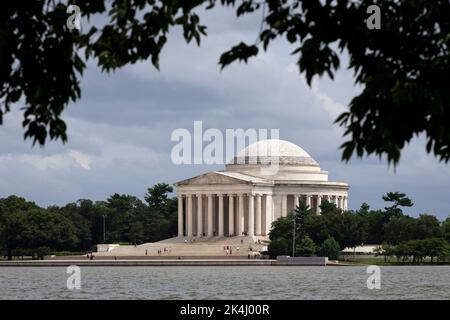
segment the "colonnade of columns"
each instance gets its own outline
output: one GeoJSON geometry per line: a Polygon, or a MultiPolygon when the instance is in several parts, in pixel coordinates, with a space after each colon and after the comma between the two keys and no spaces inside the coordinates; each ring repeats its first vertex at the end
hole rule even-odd
{"type": "MultiPolygon", "coordinates": [[[[305,195],[294,195],[294,207],[297,206],[300,200],[304,201],[310,208],[316,212],[316,214],[321,214],[320,204],[325,200],[336,205],[337,208],[344,210],[344,211],[348,209],[348,200],[347,196],[337,195],[320,194],[318,195],[309,194],[305,195]]],[[[282,216],[286,216],[288,212],[287,211],[287,199],[288,195],[282,195],[282,216]],[[286,203],[286,205],[283,204],[286,203]]]]}
{"type": "MultiPolygon", "coordinates": [[[[219,193],[195,194],[180,194],[178,197],[178,236],[186,236],[190,237],[197,236],[217,236],[221,237],[225,236],[248,235],[268,235],[274,216],[273,196],[268,194],[238,193],[240,194],[219,193]]],[[[320,206],[323,200],[334,203],[339,208],[343,210],[347,210],[347,196],[337,195],[313,195],[315,194],[297,195],[278,195],[281,199],[281,216],[287,216],[288,212],[288,196],[294,198],[294,209],[301,199],[318,214],[320,214],[320,206]]],[[[292,199],[290,208],[292,211],[292,199]]]]}
{"type": "Polygon", "coordinates": [[[217,236],[221,237],[225,236],[248,235],[268,235],[273,213],[272,195],[266,194],[214,194],[182,194],[178,196],[178,236],[217,236]],[[206,210],[203,209],[204,202],[206,202],[206,210]],[[194,216],[196,220],[196,226],[194,226],[194,216]]]}

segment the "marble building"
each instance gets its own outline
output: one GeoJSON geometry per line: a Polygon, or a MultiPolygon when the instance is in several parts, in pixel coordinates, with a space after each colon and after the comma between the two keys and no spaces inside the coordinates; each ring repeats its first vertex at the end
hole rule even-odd
{"type": "Polygon", "coordinates": [[[288,141],[272,139],[257,142],[240,151],[232,161],[226,165],[224,170],[210,172],[175,183],[178,199],[178,237],[218,237],[244,235],[255,236],[268,236],[272,222],[292,211],[300,200],[304,201],[313,209],[316,214],[320,214],[320,203],[325,200],[335,203],[337,207],[346,210],[347,206],[349,185],[344,182],[332,182],[328,180],[328,172],[321,169],[318,163],[305,151],[300,147],[288,141]],[[277,165],[277,171],[269,170],[275,161],[277,165]]]}

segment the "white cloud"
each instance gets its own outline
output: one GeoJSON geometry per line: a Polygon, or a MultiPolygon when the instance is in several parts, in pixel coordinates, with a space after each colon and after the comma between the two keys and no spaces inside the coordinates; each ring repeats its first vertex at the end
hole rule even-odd
{"type": "Polygon", "coordinates": [[[90,170],[91,168],[90,166],[91,160],[90,156],[82,153],[82,152],[75,150],[71,150],[70,149],[69,154],[83,169],[90,170]]]}

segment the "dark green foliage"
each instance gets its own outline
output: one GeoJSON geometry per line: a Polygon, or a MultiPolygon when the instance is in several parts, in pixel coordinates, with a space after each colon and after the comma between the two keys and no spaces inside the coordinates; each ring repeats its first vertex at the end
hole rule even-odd
{"type": "Polygon", "coordinates": [[[386,217],[382,210],[378,210],[374,211],[369,209],[371,208],[367,204],[363,203],[360,208],[356,213],[361,216],[365,223],[365,237],[366,235],[365,242],[367,244],[379,244],[383,242],[384,236],[385,219],[386,217]]]}
{"type": "Polygon", "coordinates": [[[445,162],[450,159],[450,129],[448,125],[450,94],[448,87],[450,80],[449,38],[450,30],[450,5],[449,0],[377,1],[381,14],[381,30],[371,30],[366,26],[367,8],[375,3],[371,0],[304,1],[258,0],[237,1],[233,0],[157,1],[152,0],[70,1],[24,1],[7,0],[2,2],[0,17],[0,124],[13,103],[20,103],[24,108],[25,137],[43,145],[48,138],[66,140],[66,125],[60,116],[67,104],[80,98],[79,80],[89,58],[94,59],[103,70],[110,71],[143,60],[148,60],[159,69],[159,57],[171,31],[177,27],[181,27],[186,43],[194,40],[198,45],[207,32],[197,13],[204,8],[212,10],[218,5],[235,7],[237,16],[264,13],[256,43],[241,42],[222,54],[219,61],[222,68],[234,61],[246,61],[260,52],[259,46],[268,51],[270,43],[278,38],[286,39],[293,47],[300,73],[304,74],[309,84],[315,76],[327,75],[332,78],[340,65],[339,53],[345,50],[350,58],[349,68],[354,71],[355,82],[364,89],[352,99],[348,110],[334,121],[344,128],[348,140],[341,146],[344,160],[349,160],[354,153],[360,157],[366,154],[386,155],[389,162],[398,163],[403,148],[413,137],[423,133],[427,139],[426,150],[445,162]],[[68,3],[80,6],[82,17],[100,14],[108,16],[103,24],[79,31],[66,28],[68,3]]]}
{"type": "Polygon", "coordinates": [[[308,257],[315,256],[316,252],[316,246],[314,242],[311,238],[307,236],[303,236],[300,240],[296,245],[295,252],[295,256],[299,256],[308,257]]]}
{"type": "Polygon", "coordinates": [[[341,249],[338,242],[333,239],[335,238],[329,237],[320,245],[317,251],[318,256],[328,257],[328,258],[332,260],[336,260],[339,258],[339,254],[341,249]]]}
{"type": "Polygon", "coordinates": [[[41,208],[34,204],[16,196],[0,199],[0,250],[4,250],[9,259],[14,254],[24,253],[39,257],[53,251],[76,251],[83,252],[92,250],[95,245],[103,242],[103,217],[105,217],[106,227],[106,242],[124,242],[137,243],[158,241],[175,235],[177,226],[177,201],[168,197],[171,187],[166,184],[158,184],[149,189],[149,194],[145,197],[152,205],[147,205],[134,196],[114,194],[105,201],[94,202],[84,199],[61,207],[51,206],[46,209],[41,208]]]}
{"type": "Polygon", "coordinates": [[[401,242],[407,241],[413,238],[414,234],[415,222],[414,218],[407,216],[403,216],[399,217],[394,217],[385,225],[384,236],[386,242],[393,245],[398,244],[401,242]]]}
{"type": "Polygon", "coordinates": [[[34,255],[39,248],[46,247],[50,247],[56,250],[60,250],[70,248],[74,248],[78,242],[74,225],[65,217],[50,210],[43,209],[38,207],[33,203],[28,202],[24,199],[13,196],[4,199],[0,199],[0,246],[6,253],[8,260],[12,258],[13,251],[20,248],[25,248],[31,250],[34,255]]]}
{"type": "Polygon", "coordinates": [[[434,237],[439,237],[443,236],[442,229],[439,222],[436,217],[428,215],[421,215],[416,219],[407,216],[395,217],[385,226],[385,238],[386,242],[393,245],[415,239],[424,239],[434,237]]]}
{"type": "Polygon", "coordinates": [[[394,204],[390,207],[386,207],[385,210],[385,216],[386,214],[385,222],[387,222],[393,217],[398,217],[402,215],[403,213],[402,209],[399,207],[409,207],[413,206],[413,202],[405,195],[407,194],[396,192],[390,192],[388,193],[382,197],[384,201],[390,202],[394,202],[394,204]]]}
{"type": "Polygon", "coordinates": [[[416,220],[415,228],[414,233],[414,239],[424,239],[434,237],[442,237],[442,231],[440,223],[438,219],[434,216],[425,214],[421,214],[416,220]]]}
{"type": "Polygon", "coordinates": [[[321,209],[321,215],[317,215],[307,208],[303,203],[293,212],[273,222],[269,238],[273,241],[269,246],[269,252],[273,242],[275,246],[271,252],[281,252],[285,255],[292,255],[293,219],[296,214],[296,230],[297,238],[296,255],[314,255],[327,256],[331,259],[337,259],[340,250],[366,244],[384,244],[377,251],[377,255],[384,255],[386,262],[389,257],[396,256],[405,261],[421,262],[425,257],[430,257],[432,261],[436,258],[443,260],[449,255],[450,217],[442,223],[434,216],[423,214],[416,218],[404,215],[400,206],[412,206],[412,202],[405,194],[397,193],[388,193],[383,199],[394,202],[393,206],[380,210],[372,211],[366,203],[362,204],[359,210],[343,212],[333,204],[326,201],[322,202],[321,209]]]}
{"type": "Polygon", "coordinates": [[[312,214],[305,219],[305,229],[307,234],[313,239],[316,244],[322,244],[327,239],[331,237],[335,239],[339,243],[342,248],[351,247],[362,244],[364,242],[366,234],[364,220],[361,216],[352,212],[343,212],[333,204],[325,201],[321,204],[322,214],[319,216],[312,214]]]}
{"type": "Polygon", "coordinates": [[[170,200],[168,196],[169,193],[173,192],[173,187],[165,183],[160,183],[153,186],[155,187],[149,188],[147,189],[147,193],[144,198],[148,205],[151,209],[159,209],[163,208],[167,209],[170,200]]]}
{"type": "Polygon", "coordinates": [[[443,261],[450,256],[450,245],[446,240],[438,238],[427,238],[429,239],[412,240],[404,242],[399,244],[393,248],[393,253],[400,261],[400,259],[404,262],[410,260],[415,263],[420,262],[426,257],[430,257],[432,262],[436,257],[443,261]]]}
{"type": "Polygon", "coordinates": [[[276,237],[278,238],[273,239],[270,244],[268,248],[268,254],[269,254],[271,258],[275,258],[280,255],[291,255],[291,252],[289,252],[290,246],[292,247],[293,246],[289,244],[292,242],[288,240],[284,237],[276,237]]]}
{"type": "Polygon", "coordinates": [[[443,222],[442,227],[442,233],[444,238],[450,243],[450,217],[449,217],[443,222]]]}

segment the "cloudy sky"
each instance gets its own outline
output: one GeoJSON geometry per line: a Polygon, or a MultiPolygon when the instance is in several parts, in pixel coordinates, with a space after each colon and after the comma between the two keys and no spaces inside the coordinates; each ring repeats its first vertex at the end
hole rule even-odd
{"type": "Polygon", "coordinates": [[[5,117],[5,123],[0,129],[0,198],[16,193],[43,206],[72,202],[83,197],[101,201],[116,192],[135,195],[142,198],[147,188],[158,182],[172,183],[204,172],[222,168],[216,165],[174,165],[169,155],[175,143],[170,140],[171,132],[179,127],[193,131],[193,121],[202,119],[204,128],[233,129],[239,128],[280,129],[280,138],[296,143],[316,159],[333,181],[345,181],[350,184],[349,207],[356,210],[363,201],[369,203],[373,209],[385,207],[381,195],[389,191],[405,191],[413,200],[416,206],[406,211],[410,214],[431,213],[444,220],[450,213],[450,166],[439,162],[425,152],[423,139],[416,139],[404,151],[400,164],[395,170],[383,159],[372,157],[353,160],[346,164],[340,161],[341,153],[338,148],[343,141],[342,129],[333,124],[334,119],[345,109],[352,97],[361,90],[353,85],[352,72],[345,69],[346,56],[342,56],[344,65],[333,82],[326,78],[316,80],[311,88],[307,86],[303,76],[299,74],[295,65],[295,57],[289,56],[293,48],[283,41],[272,44],[268,53],[262,54],[247,65],[237,63],[221,71],[217,63],[221,53],[241,41],[254,42],[259,29],[260,15],[236,20],[231,10],[220,10],[203,16],[210,36],[203,39],[201,47],[185,44],[179,31],[172,33],[168,44],[162,54],[159,73],[147,62],[142,62],[111,74],[101,73],[92,61],[82,80],[82,99],[68,108],[64,115],[68,128],[69,142],[64,145],[59,142],[49,142],[44,148],[32,147],[30,141],[23,141],[22,114],[17,108],[5,117]]]}

